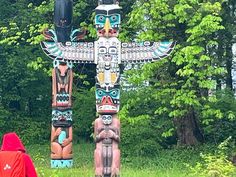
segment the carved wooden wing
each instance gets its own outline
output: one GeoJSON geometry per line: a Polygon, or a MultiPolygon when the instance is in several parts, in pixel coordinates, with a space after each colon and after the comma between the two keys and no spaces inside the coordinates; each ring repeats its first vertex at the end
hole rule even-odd
{"type": "Polygon", "coordinates": [[[43,41],[42,43],[41,41],[41,46],[46,55],[53,59],[54,60],[56,59],[60,61],[67,61],[75,63],[94,63],[94,43],[92,42],[71,42],[63,43],[51,41],[43,41]]]}
{"type": "Polygon", "coordinates": [[[175,46],[176,42],[171,42],[167,41],[163,42],[150,42],[146,41],[148,42],[135,43],[137,42],[131,43],[122,43],[121,56],[122,63],[142,63],[155,61],[166,57],[170,55],[173,50],[175,46]]]}

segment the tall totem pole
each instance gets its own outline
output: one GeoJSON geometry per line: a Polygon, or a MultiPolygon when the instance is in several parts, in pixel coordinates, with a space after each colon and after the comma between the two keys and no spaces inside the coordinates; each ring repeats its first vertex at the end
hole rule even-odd
{"type": "Polygon", "coordinates": [[[95,25],[97,32],[98,40],[94,42],[78,42],[82,33],[78,30],[72,31],[72,0],[55,0],[54,19],[55,30],[44,30],[45,41],[41,42],[41,46],[46,55],[53,59],[53,65],[54,67],[52,76],[53,84],[52,122],[51,145],[51,167],[72,167],[72,121],[71,98],[73,76],[72,69],[73,63],[95,63],[97,67],[96,84],[96,109],[99,116],[95,119],[94,132],[96,147],[94,154],[95,168],[95,177],[118,177],[120,173],[120,151],[118,146],[120,141],[120,123],[118,115],[120,104],[120,65],[130,63],[141,63],[152,62],[169,56],[175,45],[175,42],[166,41],[164,42],[138,42],[124,43],[120,42],[118,38],[121,21],[121,8],[117,0],[99,0],[97,8],[95,10],[95,25]]]}

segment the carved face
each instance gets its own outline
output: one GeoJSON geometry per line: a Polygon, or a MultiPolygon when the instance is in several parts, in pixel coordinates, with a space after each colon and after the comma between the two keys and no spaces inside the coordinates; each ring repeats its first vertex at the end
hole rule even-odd
{"type": "Polygon", "coordinates": [[[112,115],[102,115],[102,118],[103,124],[108,125],[110,125],[112,122],[112,115]]]}
{"type": "Polygon", "coordinates": [[[97,65],[97,80],[101,87],[107,87],[105,86],[113,87],[117,82],[119,78],[119,74],[120,68],[119,69],[120,59],[120,43],[117,38],[105,38],[101,37],[98,41],[95,42],[95,53],[96,59],[95,57],[95,62],[97,65]]]}
{"type": "Polygon", "coordinates": [[[103,114],[109,113],[110,114],[114,114],[118,112],[119,111],[120,101],[120,89],[118,85],[117,85],[113,88],[106,87],[108,88],[107,89],[101,88],[100,85],[97,84],[96,87],[96,108],[98,113],[103,114]]]}
{"type": "Polygon", "coordinates": [[[56,127],[68,127],[72,125],[72,111],[71,109],[67,109],[63,110],[53,109],[52,112],[52,118],[53,126],[56,127]]]}
{"type": "Polygon", "coordinates": [[[120,11],[121,7],[118,6],[120,5],[114,4],[108,4],[110,5],[102,4],[104,5],[99,5],[95,10],[96,14],[95,19],[95,23],[97,31],[97,35],[101,37],[101,36],[106,37],[117,37],[118,35],[120,25],[121,21],[120,11]]]}

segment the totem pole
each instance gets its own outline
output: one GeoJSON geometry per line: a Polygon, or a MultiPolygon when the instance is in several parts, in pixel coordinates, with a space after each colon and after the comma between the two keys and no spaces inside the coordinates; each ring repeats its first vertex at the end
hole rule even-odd
{"type": "Polygon", "coordinates": [[[152,62],[169,56],[175,45],[175,42],[166,41],[164,42],[139,42],[123,43],[118,40],[119,31],[121,22],[121,8],[117,0],[99,0],[97,8],[95,10],[95,25],[97,32],[98,40],[94,42],[78,42],[82,33],[78,30],[71,31],[72,7],[72,2],[69,0],[56,0],[55,5],[55,16],[54,20],[55,26],[55,30],[45,30],[44,35],[46,40],[41,42],[41,46],[46,55],[53,59],[54,64],[53,77],[53,107],[52,140],[52,167],[63,167],[70,166],[72,162],[68,165],[64,165],[64,161],[72,158],[72,118],[71,103],[72,79],[73,75],[72,70],[72,63],[95,63],[97,67],[96,84],[96,109],[99,116],[95,119],[94,132],[96,147],[94,152],[95,170],[95,177],[118,177],[120,174],[120,151],[118,146],[120,141],[120,122],[118,116],[120,101],[120,65],[131,63],[141,63],[152,62]],[[61,159],[59,163],[57,159],[61,159]]]}
{"type": "MultiPolygon", "coordinates": [[[[73,162],[72,157],[72,112],[71,108],[72,104],[71,98],[72,92],[73,72],[72,69],[73,65],[71,62],[56,60],[53,60],[52,81],[52,117],[51,140],[51,167],[54,168],[72,167],[73,162]]],[[[65,1],[60,0],[55,2],[54,11],[54,21],[55,31],[51,30],[45,30],[44,35],[47,41],[51,41],[59,43],[64,43],[70,41],[70,37],[72,26],[72,4],[73,2],[69,0],[65,1]]]]}

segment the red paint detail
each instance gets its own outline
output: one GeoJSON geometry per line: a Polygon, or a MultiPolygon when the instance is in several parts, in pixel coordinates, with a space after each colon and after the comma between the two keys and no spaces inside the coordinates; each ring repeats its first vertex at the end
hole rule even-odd
{"type": "Polygon", "coordinates": [[[58,68],[60,71],[60,76],[65,76],[67,72],[68,68],[69,69],[67,65],[59,65],[58,68]]]}
{"type": "Polygon", "coordinates": [[[110,96],[105,96],[102,98],[101,105],[114,105],[112,100],[110,96]]]}
{"type": "Polygon", "coordinates": [[[113,114],[117,113],[117,110],[98,110],[98,113],[108,113],[113,114]]]}
{"type": "Polygon", "coordinates": [[[69,107],[70,106],[68,102],[64,103],[56,103],[56,106],[61,107],[69,107]]]}
{"type": "MultiPolygon", "coordinates": [[[[108,34],[109,35],[105,37],[112,37],[117,35],[117,30],[115,29],[109,29],[108,34]]],[[[98,30],[98,36],[103,37],[106,35],[105,29],[100,29],[102,30],[98,30]]]]}

